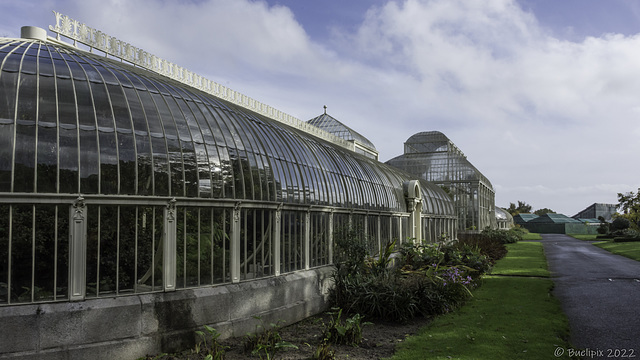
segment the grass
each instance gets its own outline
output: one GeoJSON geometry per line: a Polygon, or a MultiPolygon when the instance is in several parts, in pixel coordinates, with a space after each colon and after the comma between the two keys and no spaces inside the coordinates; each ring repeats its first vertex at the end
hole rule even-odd
{"type": "Polygon", "coordinates": [[[606,241],[604,242],[594,243],[594,245],[604,249],[615,254],[621,255],[632,259],[640,262],[640,242],[618,242],[606,241]]]}
{"type": "MultiPolygon", "coordinates": [[[[567,353],[557,358],[554,353],[557,347],[565,349],[570,347],[566,340],[569,334],[569,325],[558,301],[549,294],[554,284],[550,279],[520,276],[492,276],[484,278],[484,284],[473,293],[474,297],[459,310],[435,319],[417,335],[408,338],[399,347],[392,360],[427,359],[539,359],[552,358],[567,359],[567,353]]],[[[496,264],[500,269],[499,273],[540,276],[540,262],[546,263],[541,247],[535,243],[519,243],[509,245],[509,254],[496,264]],[[519,266],[511,269],[509,264],[519,266]]]]}
{"type": "Polygon", "coordinates": [[[595,238],[599,235],[593,234],[567,234],[570,236],[579,240],[591,241],[596,240],[598,240],[595,238]]]}
{"type": "Polygon", "coordinates": [[[523,240],[541,240],[542,238],[540,234],[538,233],[526,233],[524,234],[523,235],[523,240]]]}
{"type": "Polygon", "coordinates": [[[545,277],[550,276],[544,254],[542,244],[538,242],[521,242],[514,244],[507,244],[508,253],[506,257],[496,263],[491,273],[495,275],[526,276],[545,277]]]}

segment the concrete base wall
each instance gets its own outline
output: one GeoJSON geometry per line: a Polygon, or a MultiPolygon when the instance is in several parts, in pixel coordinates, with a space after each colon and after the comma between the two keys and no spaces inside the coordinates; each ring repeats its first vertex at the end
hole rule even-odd
{"type": "Polygon", "coordinates": [[[222,334],[222,338],[245,335],[254,331],[259,323],[253,316],[260,316],[266,324],[279,321],[289,324],[326,310],[328,292],[331,282],[332,266],[274,277],[221,286],[182,290],[170,292],[95,299],[73,302],[20,305],[0,307],[0,359],[135,359],[149,354],[170,353],[191,347],[196,343],[195,330],[201,330],[205,324],[213,327],[222,334]]]}

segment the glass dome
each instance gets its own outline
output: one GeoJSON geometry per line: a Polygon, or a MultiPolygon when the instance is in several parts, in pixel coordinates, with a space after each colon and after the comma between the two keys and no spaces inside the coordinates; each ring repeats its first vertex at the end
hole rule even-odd
{"type": "Polygon", "coordinates": [[[405,142],[404,149],[405,153],[386,162],[388,164],[403,170],[424,180],[434,183],[447,193],[454,203],[458,217],[458,226],[460,230],[481,230],[487,227],[495,227],[495,193],[489,180],[474,166],[468,160],[461,150],[449,139],[443,133],[436,131],[416,133],[405,142]]]}

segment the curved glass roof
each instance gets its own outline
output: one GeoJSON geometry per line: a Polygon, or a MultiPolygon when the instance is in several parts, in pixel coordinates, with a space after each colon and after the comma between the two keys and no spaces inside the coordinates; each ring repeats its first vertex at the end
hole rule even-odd
{"type": "Polygon", "coordinates": [[[422,180],[420,180],[422,195],[423,210],[421,211],[424,213],[456,216],[455,207],[453,202],[447,193],[439,186],[433,183],[422,180]]]}
{"type": "Polygon", "coordinates": [[[497,220],[508,221],[513,221],[513,216],[504,209],[500,208],[501,207],[496,207],[495,210],[495,216],[497,220]]]}
{"type": "Polygon", "coordinates": [[[376,149],[373,143],[361,134],[350,128],[326,113],[307,121],[310,124],[348,141],[355,141],[372,150],[376,150],[376,149]]]}
{"type": "MultiPolygon", "coordinates": [[[[300,130],[149,71],[63,45],[31,40],[0,39],[0,187],[1,193],[89,194],[163,196],[259,200],[380,210],[407,211],[401,185],[411,177],[400,170],[357,154],[300,130]]],[[[438,194],[427,190],[434,197],[431,209],[446,208],[438,194]]]]}

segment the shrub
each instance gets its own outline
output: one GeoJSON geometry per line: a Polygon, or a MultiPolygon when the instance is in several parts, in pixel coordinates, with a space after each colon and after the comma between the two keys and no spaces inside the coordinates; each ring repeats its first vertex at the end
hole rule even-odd
{"type": "Polygon", "coordinates": [[[514,228],[507,230],[493,229],[487,228],[481,232],[482,234],[491,238],[496,239],[506,244],[511,243],[515,243],[522,240],[523,234],[521,228],[514,228]]]}
{"type": "Polygon", "coordinates": [[[335,230],[334,235],[336,263],[337,264],[346,271],[351,272],[360,271],[365,262],[367,255],[367,244],[362,231],[350,226],[346,226],[335,230]]]}
{"type": "Polygon", "coordinates": [[[498,260],[504,257],[507,253],[507,249],[504,242],[500,239],[488,236],[484,234],[460,234],[456,246],[459,247],[466,246],[470,247],[488,258],[490,263],[493,264],[498,260]]]}
{"type": "Polygon", "coordinates": [[[632,229],[627,229],[625,230],[621,230],[617,231],[622,234],[618,236],[614,237],[613,241],[616,242],[631,242],[640,241],[640,231],[632,229]]]}
{"type": "Polygon", "coordinates": [[[344,309],[348,313],[359,313],[371,318],[403,321],[414,317],[418,311],[416,301],[410,289],[404,287],[400,274],[394,269],[383,273],[355,273],[344,276],[334,274],[335,285],[330,291],[330,300],[333,306],[344,309]]]}
{"type": "Polygon", "coordinates": [[[420,315],[429,316],[447,312],[459,306],[470,296],[470,289],[475,287],[480,276],[491,268],[492,263],[506,252],[503,240],[486,234],[473,241],[444,244],[415,244],[412,240],[400,246],[396,266],[391,266],[391,255],[395,248],[395,242],[388,243],[378,258],[367,258],[358,233],[352,230],[337,233],[335,241],[341,255],[353,254],[352,258],[342,257],[342,261],[336,262],[336,271],[332,274],[334,286],[330,290],[329,299],[332,306],[343,309],[346,314],[361,314],[367,318],[397,321],[404,321],[420,315]]]}
{"type": "Polygon", "coordinates": [[[610,229],[614,232],[621,230],[625,230],[629,228],[630,226],[630,222],[628,219],[621,217],[615,217],[610,225],[610,229]]]}

